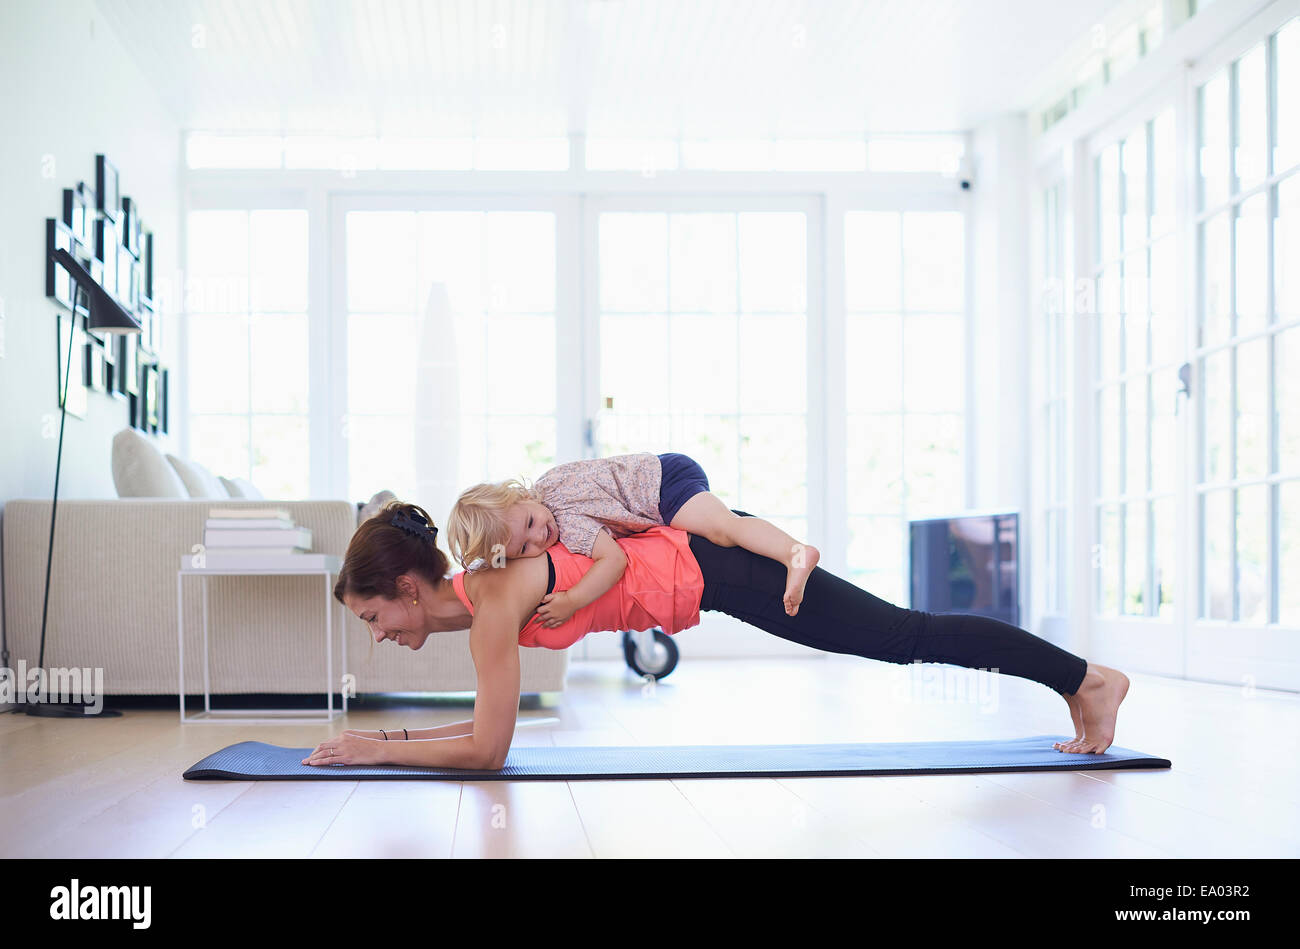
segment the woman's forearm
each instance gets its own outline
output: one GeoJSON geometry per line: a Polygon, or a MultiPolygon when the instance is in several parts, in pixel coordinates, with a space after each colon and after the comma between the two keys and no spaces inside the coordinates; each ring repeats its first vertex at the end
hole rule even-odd
{"type": "Polygon", "coordinates": [[[483,770],[493,770],[499,765],[490,759],[490,753],[477,745],[472,734],[451,737],[380,741],[379,746],[383,764],[408,765],[426,767],[483,770]]]}
{"type": "Polygon", "coordinates": [[[409,739],[416,740],[455,737],[473,733],[473,719],[439,726],[419,729],[406,729],[404,735],[402,727],[370,730],[351,730],[364,737],[385,741],[385,732],[388,740],[400,740],[409,739]]]}

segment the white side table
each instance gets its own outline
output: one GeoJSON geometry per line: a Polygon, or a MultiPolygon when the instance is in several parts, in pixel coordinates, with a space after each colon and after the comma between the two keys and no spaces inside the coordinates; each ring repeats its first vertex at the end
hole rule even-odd
{"type": "MultiPolygon", "coordinates": [[[[307,567],[289,564],[282,568],[200,568],[187,565],[178,570],[178,622],[180,719],[182,723],[313,724],[328,722],[347,714],[347,690],[342,690],[342,709],[335,709],[333,699],[334,690],[332,652],[335,607],[342,609],[333,599],[331,579],[339,573],[342,558],[330,556],[325,559],[325,566],[307,567]],[[212,710],[209,665],[208,600],[208,578],[212,576],[245,576],[314,575],[322,576],[325,597],[326,705],[324,709],[276,709],[212,710]],[[185,679],[184,580],[185,576],[200,576],[202,584],[204,712],[187,716],[185,702],[185,679]]],[[[341,613],[338,625],[343,668],[347,667],[345,625],[341,613]]]]}

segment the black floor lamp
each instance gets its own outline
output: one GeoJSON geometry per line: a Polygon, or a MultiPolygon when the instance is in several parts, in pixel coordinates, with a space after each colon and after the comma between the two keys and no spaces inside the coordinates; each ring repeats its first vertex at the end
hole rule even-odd
{"type": "MultiPolygon", "coordinates": [[[[58,247],[52,254],[55,264],[65,267],[74,282],[72,319],[62,392],[62,405],[45,582],[38,667],[44,671],[44,655],[51,573],[64,428],[66,417],[79,294],[85,289],[88,305],[88,329],[109,333],[140,333],[142,325],[121,307],[68,251],[58,247]]],[[[24,710],[29,715],[44,717],[85,717],[89,714],[86,705],[67,703],[63,704],[27,701],[24,710]]],[[[97,715],[107,717],[120,716],[119,711],[101,709],[97,715]]],[[[44,690],[49,690],[47,676],[44,690]]]]}

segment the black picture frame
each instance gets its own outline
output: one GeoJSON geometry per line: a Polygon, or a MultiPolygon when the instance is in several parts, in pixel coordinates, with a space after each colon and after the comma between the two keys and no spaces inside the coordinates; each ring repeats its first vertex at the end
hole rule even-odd
{"type": "Polygon", "coordinates": [[[46,218],[45,295],[69,310],[73,307],[73,293],[75,286],[71,273],[63,266],[55,262],[52,255],[56,249],[63,249],[76,256],[76,242],[70,227],[55,218],[46,218]]]}
{"type": "Polygon", "coordinates": [[[139,216],[139,207],[137,202],[129,196],[122,196],[123,244],[134,257],[138,258],[140,254],[141,223],[139,216]]]}
{"type": "Polygon", "coordinates": [[[83,383],[88,390],[107,392],[106,365],[104,358],[104,343],[95,336],[87,331],[84,347],[83,366],[83,383]]]}
{"type": "Polygon", "coordinates": [[[170,372],[169,368],[162,368],[159,390],[161,404],[159,413],[160,419],[160,431],[164,434],[169,434],[169,415],[170,395],[169,382],[170,372]]]}
{"type": "Polygon", "coordinates": [[[116,223],[121,217],[120,180],[118,170],[103,154],[96,154],[96,183],[97,209],[101,215],[109,218],[116,223]]]}
{"type": "Polygon", "coordinates": [[[84,183],[79,183],[76,188],[62,189],[62,221],[71,231],[76,241],[89,246],[93,241],[93,228],[91,222],[94,211],[87,203],[87,195],[93,200],[93,193],[84,189],[84,183]]]}
{"type": "Polygon", "coordinates": [[[116,222],[106,218],[98,218],[95,222],[95,258],[101,266],[100,284],[106,292],[115,297],[117,296],[117,249],[119,245],[116,222]]]}
{"type": "Polygon", "coordinates": [[[117,248],[116,273],[116,297],[128,312],[133,312],[136,308],[134,293],[135,286],[132,271],[136,264],[135,258],[125,246],[119,244],[117,248]]]}
{"type": "Polygon", "coordinates": [[[142,251],[144,271],[142,289],[142,298],[152,304],[154,297],[154,267],[153,244],[153,231],[145,231],[142,240],[142,251]]]}

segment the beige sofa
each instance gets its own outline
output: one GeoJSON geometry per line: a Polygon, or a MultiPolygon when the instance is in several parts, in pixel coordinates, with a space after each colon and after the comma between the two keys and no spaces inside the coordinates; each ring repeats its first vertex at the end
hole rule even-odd
{"type": "MultiPolygon", "coordinates": [[[[176,694],[178,689],[177,572],[181,556],[201,541],[208,510],[214,507],[283,507],[296,523],[311,529],[314,551],[342,556],[358,522],[358,504],[340,500],[284,501],[225,497],[123,497],[107,500],[59,499],[45,656],[46,667],[103,667],[105,695],[176,694]]],[[[323,693],[326,679],[325,634],[326,580],[321,576],[208,577],[211,693],[323,693]]],[[[477,686],[466,630],[432,635],[418,652],[390,643],[372,644],[365,625],[330,597],[336,623],[342,615],[347,641],[347,666],[335,648],[333,666],[336,691],[345,672],[354,676],[356,694],[395,692],[470,692],[477,686]]],[[[37,663],[51,501],[15,498],[3,509],[4,609],[12,667],[24,658],[31,668],[37,663]]],[[[562,691],[567,670],[568,652],[520,647],[522,693],[562,691]]],[[[201,579],[185,578],[186,693],[203,692],[201,579]]],[[[119,492],[125,494],[118,448],[115,441],[114,473],[119,492]]],[[[136,435],[120,435],[137,452],[136,435]]]]}

